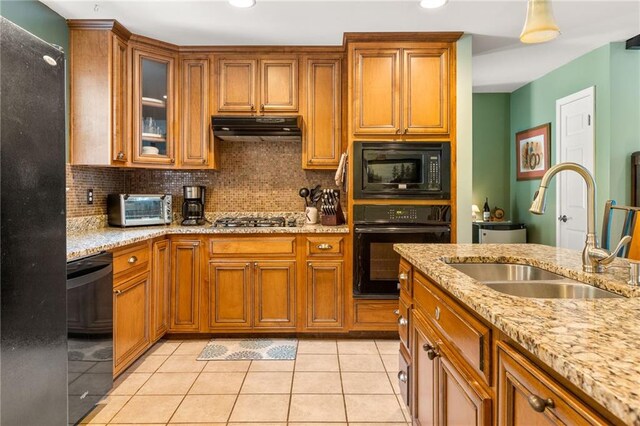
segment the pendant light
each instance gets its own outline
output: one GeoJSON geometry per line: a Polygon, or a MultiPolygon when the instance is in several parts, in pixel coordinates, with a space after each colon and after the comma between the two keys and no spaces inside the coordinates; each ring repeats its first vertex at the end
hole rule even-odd
{"type": "Polygon", "coordinates": [[[520,37],[521,42],[526,43],[540,43],[549,41],[555,39],[560,33],[559,28],[556,23],[553,14],[550,0],[528,0],[526,21],[520,37]]]}
{"type": "Polygon", "coordinates": [[[248,8],[252,7],[256,4],[256,0],[229,0],[229,2],[232,6],[240,8],[248,8]]]}
{"type": "Polygon", "coordinates": [[[421,0],[419,4],[423,8],[429,9],[438,8],[443,6],[449,1],[447,0],[421,0]]]}

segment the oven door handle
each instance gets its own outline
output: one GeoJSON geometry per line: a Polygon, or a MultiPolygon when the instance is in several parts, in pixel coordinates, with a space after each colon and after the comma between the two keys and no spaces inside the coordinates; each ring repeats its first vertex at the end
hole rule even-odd
{"type": "Polygon", "coordinates": [[[362,233],[435,233],[450,232],[451,230],[450,226],[419,226],[415,227],[412,226],[408,227],[355,227],[355,234],[362,233]]]}

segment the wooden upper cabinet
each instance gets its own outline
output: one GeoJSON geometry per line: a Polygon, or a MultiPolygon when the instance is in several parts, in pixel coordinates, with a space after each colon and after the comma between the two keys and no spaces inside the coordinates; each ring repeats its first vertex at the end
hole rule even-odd
{"type": "Polygon", "coordinates": [[[133,46],[133,98],[132,109],[133,131],[133,145],[132,160],[133,164],[160,165],[173,165],[175,161],[174,143],[175,139],[174,127],[175,123],[176,96],[175,85],[175,56],[160,49],[137,46],[133,46]]]}
{"type": "Polygon", "coordinates": [[[260,80],[261,94],[260,112],[293,112],[298,111],[298,59],[260,59],[260,80]]]}
{"type": "Polygon", "coordinates": [[[305,138],[303,138],[303,168],[312,169],[335,169],[338,165],[342,149],[342,86],[341,82],[342,66],[342,59],[338,57],[310,57],[304,59],[305,72],[306,76],[304,84],[305,90],[305,138]]]}
{"type": "Polygon", "coordinates": [[[210,71],[208,58],[182,58],[180,63],[181,67],[181,106],[180,125],[181,129],[180,152],[180,167],[185,168],[201,168],[214,165],[214,154],[210,140],[210,112],[209,103],[210,89],[209,85],[210,71]]]}
{"type": "Polygon", "coordinates": [[[257,88],[257,60],[253,59],[219,59],[218,64],[218,112],[255,112],[258,104],[256,86],[257,88]]]}
{"type": "Polygon", "coordinates": [[[243,113],[260,114],[298,111],[298,59],[294,57],[285,58],[271,57],[244,57],[226,57],[217,59],[217,88],[218,92],[216,112],[221,113],[243,113]]]}
{"type": "Polygon", "coordinates": [[[415,49],[403,49],[403,134],[449,133],[449,50],[445,48],[413,48],[415,49]]]}
{"type": "Polygon", "coordinates": [[[361,48],[357,47],[353,50],[354,76],[353,94],[354,120],[354,134],[395,134],[400,132],[400,108],[401,104],[400,97],[400,71],[401,49],[394,49],[361,48]]]}
{"type": "Polygon", "coordinates": [[[414,135],[441,136],[449,134],[451,130],[451,114],[453,90],[455,46],[449,43],[429,42],[399,43],[354,43],[349,50],[352,63],[351,90],[353,109],[353,135],[397,135],[401,137],[414,135]]]}
{"type": "Polygon", "coordinates": [[[131,34],[115,21],[101,21],[97,23],[83,20],[69,20],[70,48],[69,57],[70,79],[70,163],[77,165],[127,165],[130,154],[130,135],[129,106],[131,90],[130,74],[130,51],[128,47],[128,41],[131,34]]]}

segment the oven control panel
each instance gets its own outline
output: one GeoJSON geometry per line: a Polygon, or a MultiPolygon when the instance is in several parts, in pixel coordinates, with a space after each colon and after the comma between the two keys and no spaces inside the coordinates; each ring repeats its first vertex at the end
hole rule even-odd
{"type": "Polygon", "coordinates": [[[381,224],[386,223],[427,224],[447,224],[451,222],[450,206],[442,205],[428,205],[423,206],[409,205],[356,205],[353,210],[354,218],[354,223],[359,223],[364,224],[369,223],[373,224],[377,223],[381,224]]]}

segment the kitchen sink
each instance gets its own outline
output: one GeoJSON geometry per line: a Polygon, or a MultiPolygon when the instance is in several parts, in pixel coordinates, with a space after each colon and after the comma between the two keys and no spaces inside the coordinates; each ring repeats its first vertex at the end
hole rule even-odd
{"type": "Polygon", "coordinates": [[[450,266],[482,283],[496,291],[518,297],[553,299],[563,298],[570,299],[618,298],[624,297],[619,295],[533,266],[518,264],[476,263],[451,263],[450,266]]]}
{"type": "Polygon", "coordinates": [[[467,275],[479,281],[485,282],[496,281],[527,281],[550,280],[558,280],[566,278],[559,275],[530,265],[514,264],[480,263],[451,263],[450,266],[467,275]]]}

